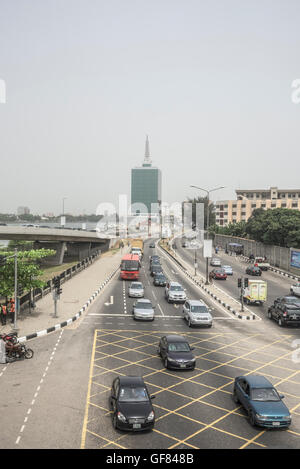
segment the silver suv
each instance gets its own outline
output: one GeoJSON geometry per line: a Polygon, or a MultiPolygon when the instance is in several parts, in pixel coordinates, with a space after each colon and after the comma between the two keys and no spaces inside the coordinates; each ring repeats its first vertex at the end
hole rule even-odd
{"type": "Polygon", "coordinates": [[[210,313],[211,309],[201,300],[187,300],[183,306],[183,312],[184,318],[187,322],[189,327],[193,325],[205,326],[210,327],[212,326],[213,319],[210,313]]]}
{"type": "Polygon", "coordinates": [[[177,303],[184,302],[186,301],[186,294],[184,288],[177,282],[168,282],[165,288],[165,296],[169,304],[171,302],[177,303]]]}

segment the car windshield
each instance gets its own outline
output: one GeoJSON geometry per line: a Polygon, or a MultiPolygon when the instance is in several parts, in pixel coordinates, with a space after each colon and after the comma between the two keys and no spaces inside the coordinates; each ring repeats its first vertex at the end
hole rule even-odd
{"type": "Polygon", "coordinates": [[[152,304],[147,302],[138,302],[136,305],[137,308],[142,309],[140,308],[145,309],[153,309],[152,304]]]}
{"type": "Polygon", "coordinates": [[[299,303],[300,301],[300,299],[288,297],[287,296],[284,300],[285,303],[292,303],[290,304],[299,303]]]}
{"type": "Polygon", "coordinates": [[[168,346],[168,351],[173,352],[189,352],[190,350],[189,344],[186,342],[176,342],[174,343],[170,343],[168,346]]]}
{"type": "Polygon", "coordinates": [[[280,398],[277,392],[274,388],[253,388],[251,394],[251,399],[255,401],[278,401],[281,399],[280,398]]]}
{"type": "Polygon", "coordinates": [[[139,270],[139,265],[138,261],[132,260],[123,260],[121,264],[121,270],[126,271],[135,271],[139,270]]]}
{"type": "Polygon", "coordinates": [[[184,289],[180,286],[172,285],[171,287],[170,285],[170,290],[173,291],[181,291],[184,289]]]}
{"type": "Polygon", "coordinates": [[[144,286],[140,283],[132,283],[131,286],[132,289],[142,289],[143,287],[144,286]]]}
{"type": "Polygon", "coordinates": [[[149,400],[146,389],[143,387],[124,387],[120,389],[119,400],[119,402],[145,402],[149,400]]]}
{"type": "Polygon", "coordinates": [[[207,313],[207,309],[206,306],[198,305],[194,305],[196,306],[191,306],[191,312],[194,313],[207,313]]]}
{"type": "Polygon", "coordinates": [[[225,273],[224,269],[219,269],[215,271],[216,273],[223,274],[225,273]]]}
{"type": "Polygon", "coordinates": [[[155,277],[155,279],[164,280],[165,278],[166,277],[162,274],[156,274],[155,277]]]}

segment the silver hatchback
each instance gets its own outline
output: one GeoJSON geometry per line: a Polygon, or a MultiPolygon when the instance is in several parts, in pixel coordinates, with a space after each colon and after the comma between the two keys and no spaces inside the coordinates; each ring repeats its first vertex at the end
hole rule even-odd
{"type": "Polygon", "coordinates": [[[143,298],[144,296],[144,288],[142,283],[140,282],[132,282],[129,287],[128,292],[129,297],[138,298],[143,298]]]}
{"type": "Polygon", "coordinates": [[[211,327],[213,320],[212,316],[210,313],[211,309],[201,300],[187,300],[183,306],[183,312],[184,318],[187,322],[189,327],[193,325],[204,326],[211,327]]]}

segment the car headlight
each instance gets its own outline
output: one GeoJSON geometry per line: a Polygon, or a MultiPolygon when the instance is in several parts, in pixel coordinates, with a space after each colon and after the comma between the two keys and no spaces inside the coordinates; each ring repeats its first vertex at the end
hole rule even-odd
{"type": "Polygon", "coordinates": [[[269,418],[268,416],[259,414],[256,414],[256,418],[260,419],[261,420],[265,420],[269,418]]]}
{"type": "Polygon", "coordinates": [[[168,361],[173,362],[177,362],[177,359],[175,359],[168,357],[168,359],[167,357],[168,361]]]}
{"type": "Polygon", "coordinates": [[[154,420],[154,413],[155,412],[151,411],[147,418],[147,422],[148,421],[150,422],[154,420]]]}
{"type": "Polygon", "coordinates": [[[189,361],[194,362],[195,362],[196,358],[193,358],[189,361]]]}
{"type": "Polygon", "coordinates": [[[120,412],[117,413],[117,418],[124,423],[128,422],[127,421],[125,416],[120,412]]]}

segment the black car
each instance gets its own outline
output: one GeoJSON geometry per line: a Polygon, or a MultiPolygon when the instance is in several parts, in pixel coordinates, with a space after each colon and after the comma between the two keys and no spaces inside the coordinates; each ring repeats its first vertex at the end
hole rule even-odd
{"type": "Polygon", "coordinates": [[[158,260],[159,261],[160,260],[160,256],[156,255],[153,255],[149,257],[150,263],[154,261],[154,260],[158,260]]]}
{"type": "Polygon", "coordinates": [[[292,296],[283,296],[285,297],[280,297],[275,300],[273,305],[268,308],[267,315],[269,319],[273,319],[278,322],[278,325],[282,327],[286,325],[291,325],[300,326],[300,301],[298,297],[292,296]]]}
{"type": "Polygon", "coordinates": [[[150,272],[151,276],[153,276],[158,273],[163,273],[163,272],[162,268],[160,264],[154,264],[156,265],[152,265],[151,268],[150,272]]]}
{"type": "Polygon", "coordinates": [[[150,243],[149,247],[151,248],[155,248],[155,243],[150,243]]]}
{"type": "Polygon", "coordinates": [[[158,352],[166,368],[183,369],[188,369],[192,370],[195,368],[195,364],[196,360],[192,352],[193,348],[191,348],[189,344],[185,338],[181,336],[177,335],[168,335],[161,338],[159,344],[158,352]]]}
{"type": "Polygon", "coordinates": [[[154,428],[155,416],[151,400],[156,396],[150,396],[142,377],[130,376],[121,376],[114,379],[111,390],[111,394],[109,399],[112,412],[112,420],[114,428],[122,430],[139,431],[150,430],[154,428]]]}
{"type": "Polygon", "coordinates": [[[247,267],[246,272],[247,275],[257,276],[261,276],[262,272],[260,268],[255,266],[250,266],[252,267],[247,267]]]}
{"type": "Polygon", "coordinates": [[[152,266],[157,265],[161,265],[160,262],[160,260],[159,259],[155,259],[151,261],[150,262],[149,270],[151,270],[152,266]]]}
{"type": "Polygon", "coordinates": [[[153,284],[156,286],[166,286],[167,282],[167,280],[164,274],[162,273],[157,273],[154,275],[154,279],[153,284]]]}

